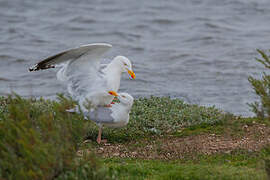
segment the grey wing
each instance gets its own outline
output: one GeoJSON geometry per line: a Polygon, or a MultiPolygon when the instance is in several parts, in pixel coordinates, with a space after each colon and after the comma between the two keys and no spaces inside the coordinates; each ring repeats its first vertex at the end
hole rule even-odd
{"type": "Polygon", "coordinates": [[[83,45],[79,47],[67,50],[59,53],[55,55],[49,57],[43,60],[32,67],[29,68],[29,71],[36,71],[44,69],[53,68],[58,65],[60,64],[67,63],[67,62],[72,60],[73,61],[77,59],[82,56],[87,55],[85,54],[90,55],[99,56],[103,54],[109,50],[112,46],[112,45],[105,43],[93,43],[95,44],[91,44],[83,45]]]}
{"type": "Polygon", "coordinates": [[[97,123],[105,124],[108,123],[113,123],[114,121],[113,117],[111,116],[112,114],[112,110],[110,108],[106,107],[99,107],[97,108],[93,111],[92,112],[88,112],[87,114],[90,119],[91,120],[96,122],[97,123]]]}
{"type": "Polygon", "coordinates": [[[76,97],[76,99],[85,97],[89,92],[94,93],[100,93],[103,89],[105,90],[106,83],[103,77],[105,75],[100,72],[100,63],[102,55],[106,52],[112,47],[110,44],[100,43],[95,43],[97,44],[92,44],[81,46],[80,47],[68,50],[47,58],[28,70],[32,71],[36,71],[42,69],[46,69],[54,67],[58,65],[62,65],[62,68],[58,72],[56,77],[60,80],[67,81],[68,87],[68,92],[74,97],[76,97]]]}

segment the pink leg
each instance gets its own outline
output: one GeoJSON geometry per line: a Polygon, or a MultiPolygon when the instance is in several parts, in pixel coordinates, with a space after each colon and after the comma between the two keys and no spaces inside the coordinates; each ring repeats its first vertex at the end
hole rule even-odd
{"type": "Polygon", "coordinates": [[[100,144],[102,141],[102,143],[106,143],[108,141],[105,139],[102,140],[101,138],[102,132],[102,127],[99,127],[99,130],[97,139],[97,143],[100,144]]]}
{"type": "Polygon", "coordinates": [[[101,137],[102,131],[102,127],[99,127],[99,130],[97,139],[97,143],[100,144],[101,142],[101,137]]]}

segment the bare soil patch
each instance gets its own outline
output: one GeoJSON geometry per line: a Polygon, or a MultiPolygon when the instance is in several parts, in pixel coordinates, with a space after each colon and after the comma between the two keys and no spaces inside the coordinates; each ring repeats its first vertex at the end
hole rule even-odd
{"type": "Polygon", "coordinates": [[[173,136],[159,137],[149,137],[138,141],[134,141],[125,143],[120,143],[112,144],[108,143],[98,146],[94,148],[95,152],[99,155],[106,158],[111,157],[131,158],[150,159],[172,159],[170,160],[176,159],[183,158],[188,155],[201,154],[205,154],[209,155],[217,153],[230,153],[235,150],[241,149],[246,150],[249,152],[259,151],[265,146],[270,144],[270,128],[265,125],[261,124],[255,124],[251,126],[245,125],[242,128],[242,134],[238,136],[234,136],[229,133],[225,133],[221,135],[213,134],[207,134],[193,135],[186,137],[177,137],[173,136]]]}

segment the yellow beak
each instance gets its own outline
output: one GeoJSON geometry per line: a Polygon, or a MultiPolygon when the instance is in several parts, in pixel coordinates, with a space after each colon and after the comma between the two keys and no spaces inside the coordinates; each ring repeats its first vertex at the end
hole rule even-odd
{"type": "Polygon", "coordinates": [[[135,79],[136,77],[135,73],[131,70],[127,70],[129,75],[130,75],[132,79],[135,79]]]}
{"type": "Polygon", "coordinates": [[[119,95],[114,91],[110,91],[108,92],[110,95],[117,96],[119,95]]]}

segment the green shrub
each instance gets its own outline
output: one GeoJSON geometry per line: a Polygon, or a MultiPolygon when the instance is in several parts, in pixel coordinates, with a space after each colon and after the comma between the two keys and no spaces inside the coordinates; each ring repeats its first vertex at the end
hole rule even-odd
{"type": "MultiPolygon", "coordinates": [[[[263,71],[262,78],[263,79],[257,79],[253,77],[250,76],[248,79],[252,86],[255,92],[259,97],[260,101],[249,104],[249,105],[252,109],[252,110],[257,116],[260,120],[269,119],[270,121],[270,75],[268,75],[264,72],[263,71]]],[[[255,59],[266,67],[264,68],[270,69],[270,61],[269,57],[264,51],[258,50],[257,50],[261,57],[262,58],[257,58],[255,59]]]]}
{"type": "Polygon", "coordinates": [[[39,100],[30,99],[28,100],[15,95],[15,97],[10,96],[7,98],[0,98],[0,178],[9,179],[53,179],[57,178],[64,179],[74,179],[80,177],[79,179],[98,179],[103,173],[98,171],[99,166],[91,154],[91,161],[86,161],[77,157],[77,152],[79,147],[88,130],[89,125],[80,114],[72,114],[64,111],[74,103],[71,99],[64,98],[63,96],[59,96],[59,101],[39,100]]]}

